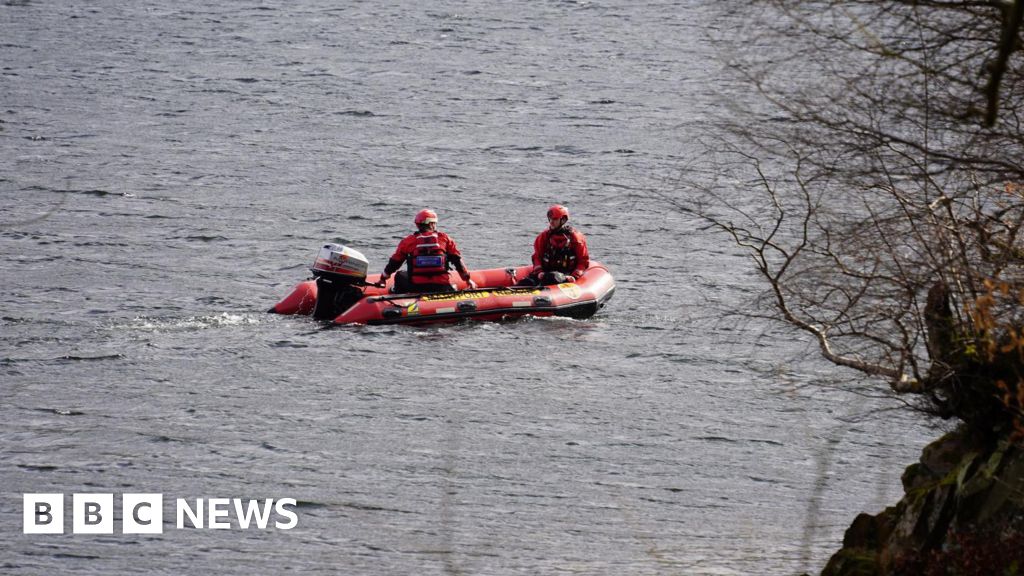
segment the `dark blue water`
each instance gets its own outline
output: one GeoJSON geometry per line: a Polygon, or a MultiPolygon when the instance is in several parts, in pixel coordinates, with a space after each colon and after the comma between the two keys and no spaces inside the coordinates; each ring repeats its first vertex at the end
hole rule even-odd
{"type": "Polygon", "coordinates": [[[327,2],[57,2],[22,0],[0,4],[0,458],[0,572],[11,574],[217,573],[466,574],[792,574],[819,569],[857,512],[876,512],[900,497],[899,474],[934,433],[887,401],[842,392],[833,386],[845,375],[820,362],[804,338],[758,320],[742,320],[760,286],[741,253],[660,201],[658,194],[687,194],[674,185],[681,168],[695,164],[695,139],[739,88],[720,80],[717,50],[705,37],[728,27],[711,2],[327,2]],[[305,276],[319,244],[333,240],[363,251],[378,272],[420,208],[433,207],[473,268],[525,264],[549,203],[566,203],[596,258],[614,271],[619,291],[606,309],[590,320],[551,319],[438,327],[354,327],[325,330],[308,318],[269,316],[263,312],[305,276]],[[168,502],[163,535],[72,535],[22,535],[22,494],[115,493],[162,493],[168,502]],[[296,498],[299,526],[291,530],[176,530],[174,498],[296,498]]]}

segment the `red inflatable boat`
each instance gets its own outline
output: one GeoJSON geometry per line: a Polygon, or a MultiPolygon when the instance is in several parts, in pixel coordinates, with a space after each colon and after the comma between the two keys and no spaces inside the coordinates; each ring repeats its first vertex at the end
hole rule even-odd
{"type": "Polygon", "coordinates": [[[317,318],[339,324],[419,324],[456,321],[464,319],[485,320],[500,320],[528,315],[585,318],[592,316],[606,304],[615,292],[615,280],[604,265],[593,263],[577,282],[533,287],[516,287],[516,281],[526,276],[533,268],[529,265],[512,268],[500,268],[471,271],[471,277],[479,288],[470,291],[461,279],[456,280],[456,292],[427,294],[413,293],[393,294],[394,278],[390,278],[386,284],[378,284],[379,275],[366,276],[367,260],[357,251],[335,244],[328,244],[321,249],[312,269],[315,278],[297,284],[291,293],[271,308],[270,312],[281,314],[312,314],[317,318]]]}

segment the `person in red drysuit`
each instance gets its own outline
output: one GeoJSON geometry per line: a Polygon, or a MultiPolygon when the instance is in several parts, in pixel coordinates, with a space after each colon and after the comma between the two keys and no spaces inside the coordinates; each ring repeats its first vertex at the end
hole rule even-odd
{"type": "Polygon", "coordinates": [[[449,274],[449,269],[454,268],[471,289],[476,289],[476,283],[470,278],[470,274],[462,260],[461,254],[454,240],[445,233],[437,231],[437,214],[432,210],[424,209],[416,214],[414,221],[419,230],[402,240],[386,265],[379,281],[384,282],[405,263],[407,270],[396,275],[394,287],[395,292],[420,292],[429,293],[454,291],[449,274]]]}
{"type": "Polygon", "coordinates": [[[535,238],[532,260],[534,267],[529,276],[522,281],[520,285],[543,285],[567,282],[576,282],[588,268],[590,262],[586,240],[583,234],[568,224],[569,214],[567,209],[560,205],[553,205],[548,210],[547,215],[549,226],[535,238]]]}

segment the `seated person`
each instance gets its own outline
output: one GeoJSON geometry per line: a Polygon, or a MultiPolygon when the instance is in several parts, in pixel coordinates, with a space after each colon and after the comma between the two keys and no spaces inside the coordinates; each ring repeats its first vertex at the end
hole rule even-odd
{"type": "Polygon", "coordinates": [[[405,273],[399,272],[396,276],[393,290],[397,293],[414,292],[428,293],[435,292],[450,292],[456,290],[450,281],[449,271],[453,266],[470,288],[475,290],[476,286],[464,264],[455,241],[446,234],[437,230],[437,215],[433,210],[425,209],[416,214],[414,221],[419,230],[402,240],[386,265],[379,281],[383,283],[405,263],[408,269],[405,273]]]}
{"type": "Polygon", "coordinates": [[[589,267],[589,256],[586,240],[583,234],[568,224],[569,214],[567,209],[560,205],[552,205],[547,212],[548,227],[535,238],[532,260],[534,267],[530,274],[518,284],[522,286],[550,285],[578,280],[589,267]]]}

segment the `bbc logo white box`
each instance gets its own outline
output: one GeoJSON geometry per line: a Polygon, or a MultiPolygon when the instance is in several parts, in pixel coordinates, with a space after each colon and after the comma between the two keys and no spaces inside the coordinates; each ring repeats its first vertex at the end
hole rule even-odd
{"type": "Polygon", "coordinates": [[[28,534],[64,534],[63,494],[43,493],[35,494],[24,494],[23,523],[23,533],[28,534]]]}
{"type": "Polygon", "coordinates": [[[77,494],[73,494],[72,515],[73,532],[77,534],[113,534],[114,528],[114,519],[113,494],[77,494]]]}
{"type": "Polygon", "coordinates": [[[158,493],[151,494],[123,494],[122,499],[122,533],[127,534],[158,534],[163,533],[163,495],[158,493]]]}

